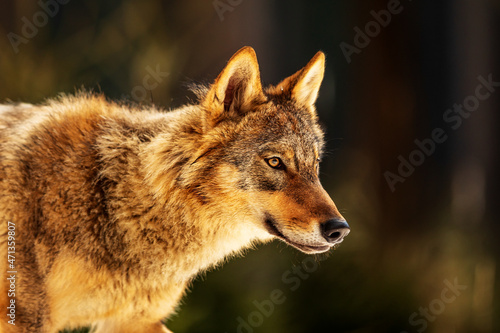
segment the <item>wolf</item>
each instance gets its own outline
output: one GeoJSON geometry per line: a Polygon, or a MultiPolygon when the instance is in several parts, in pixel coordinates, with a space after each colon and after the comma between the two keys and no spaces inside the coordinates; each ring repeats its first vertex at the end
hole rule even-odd
{"type": "Polygon", "coordinates": [[[234,54],[212,85],[197,88],[198,101],[168,112],[153,106],[144,107],[111,102],[101,95],[87,92],[61,96],[38,105],[12,103],[0,106],[0,271],[0,331],[50,333],[66,328],[90,326],[94,332],[156,333],[169,331],[161,322],[174,311],[188,284],[199,272],[207,270],[256,243],[279,239],[303,252],[311,254],[326,252],[343,240],[351,229],[319,181],[319,165],[324,147],[323,132],[318,123],[315,103],[324,74],[325,55],[319,51],[305,67],[276,85],[263,89],[255,51],[250,47],[244,47],[234,54]]]}

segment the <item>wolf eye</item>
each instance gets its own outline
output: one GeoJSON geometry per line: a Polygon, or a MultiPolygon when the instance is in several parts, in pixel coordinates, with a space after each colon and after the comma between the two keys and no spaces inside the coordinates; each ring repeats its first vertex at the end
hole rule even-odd
{"type": "Polygon", "coordinates": [[[274,157],[266,159],[267,164],[271,167],[275,169],[283,169],[284,167],[284,166],[280,158],[276,157],[274,157]]]}

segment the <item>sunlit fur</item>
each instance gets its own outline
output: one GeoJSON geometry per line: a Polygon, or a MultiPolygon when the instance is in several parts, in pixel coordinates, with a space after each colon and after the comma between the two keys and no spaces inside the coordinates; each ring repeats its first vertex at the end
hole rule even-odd
{"type": "Polygon", "coordinates": [[[279,238],[307,253],[324,252],[332,247],[321,235],[318,224],[341,215],[318,181],[318,164],[323,150],[323,134],[317,123],[314,105],[323,76],[325,56],[320,52],[301,70],[276,86],[262,89],[257,61],[253,49],[246,47],[237,52],[210,87],[200,90],[200,102],[167,112],[151,107],[143,109],[109,102],[103,96],[84,93],[50,100],[43,105],[13,104],[0,106],[0,273],[0,332],[31,332],[52,333],[64,328],[92,325],[97,332],[168,332],[160,321],[173,312],[187,285],[196,275],[257,242],[279,238]],[[6,275],[7,220],[16,224],[16,326],[6,323],[7,291],[6,275]],[[277,156],[283,164],[282,168],[272,168],[267,160],[277,156]]]}

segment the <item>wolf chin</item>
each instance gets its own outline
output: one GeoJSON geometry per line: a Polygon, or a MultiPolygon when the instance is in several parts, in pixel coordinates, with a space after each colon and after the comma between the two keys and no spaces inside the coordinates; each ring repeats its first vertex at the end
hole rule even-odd
{"type": "Polygon", "coordinates": [[[139,108],[110,102],[101,96],[85,92],[48,101],[44,105],[12,104],[0,106],[0,270],[0,332],[24,332],[51,333],[66,328],[92,326],[94,332],[169,332],[161,321],[173,312],[187,285],[201,271],[206,270],[257,242],[279,239],[306,253],[321,253],[329,250],[349,233],[349,227],[320,183],[318,174],[324,143],[314,104],[324,75],[325,55],[319,51],[304,68],[276,85],[262,88],[256,55],[252,48],[244,47],[233,56],[211,86],[197,89],[200,101],[168,112],[152,107],[139,108]],[[11,311],[7,309],[14,302],[14,321],[11,311]],[[13,261],[7,262],[7,251],[12,254],[13,261]]]}

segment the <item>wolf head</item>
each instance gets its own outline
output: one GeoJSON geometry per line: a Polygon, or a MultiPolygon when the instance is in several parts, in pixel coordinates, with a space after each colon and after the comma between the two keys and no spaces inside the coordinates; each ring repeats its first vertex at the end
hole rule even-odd
{"type": "Polygon", "coordinates": [[[334,245],[341,242],[350,230],[348,225],[319,181],[318,173],[324,144],[322,131],[317,122],[317,116],[314,104],[324,75],[325,55],[319,51],[304,68],[275,86],[262,89],[256,56],[253,48],[245,47],[236,53],[204,95],[201,102],[203,143],[191,166],[191,171],[198,175],[204,175],[208,181],[195,186],[198,193],[206,200],[216,201],[223,205],[218,208],[233,212],[235,219],[250,223],[267,234],[280,239],[306,253],[320,253],[328,250],[334,245]]]}

